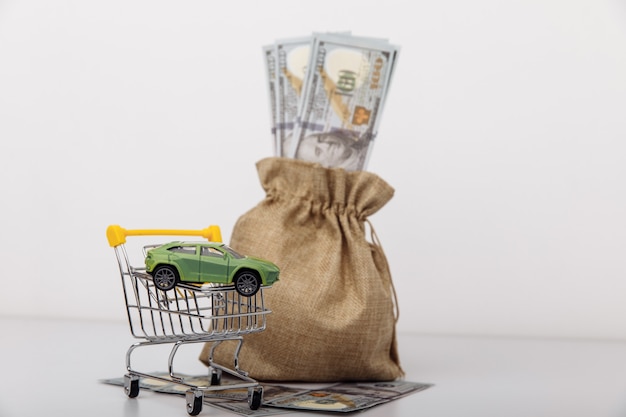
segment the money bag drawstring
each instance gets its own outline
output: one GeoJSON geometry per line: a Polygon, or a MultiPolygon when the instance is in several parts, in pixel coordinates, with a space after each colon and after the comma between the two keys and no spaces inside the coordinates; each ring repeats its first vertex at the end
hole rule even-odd
{"type": "Polygon", "coordinates": [[[383,262],[389,278],[389,287],[391,288],[393,305],[394,322],[397,324],[399,317],[399,307],[397,295],[396,291],[391,274],[390,268],[383,250],[382,246],[373,226],[369,219],[365,219],[365,222],[369,225],[370,231],[370,237],[373,245],[379,253],[380,256],[383,262]]]}

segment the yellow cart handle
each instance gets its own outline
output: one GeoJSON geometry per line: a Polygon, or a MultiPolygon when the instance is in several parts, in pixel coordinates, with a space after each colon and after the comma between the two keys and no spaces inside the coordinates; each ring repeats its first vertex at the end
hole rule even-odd
{"type": "Polygon", "coordinates": [[[144,229],[128,230],[123,228],[118,225],[110,225],[107,229],[106,234],[110,247],[115,247],[126,242],[126,236],[166,235],[189,236],[201,236],[212,242],[222,242],[221,232],[219,226],[215,225],[212,225],[204,229],[198,230],[161,229],[144,229]]]}

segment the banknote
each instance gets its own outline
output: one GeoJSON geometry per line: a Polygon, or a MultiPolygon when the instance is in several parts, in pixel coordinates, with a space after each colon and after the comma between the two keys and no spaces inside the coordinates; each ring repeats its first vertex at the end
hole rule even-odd
{"type": "Polygon", "coordinates": [[[261,407],[256,410],[251,410],[247,402],[243,401],[239,401],[217,400],[219,401],[207,400],[205,397],[204,403],[216,408],[217,408],[243,416],[254,417],[270,416],[284,414],[289,412],[288,410],[275,408],[261,407]]]}
{"type": "MultiPolygon", "coordinates": [[[[139,378],[139,385],[140,389],[145,389],[151,391],[162,393],[184,395],[189,388],[185,385],[179,384],[172,380],[168,372],[156,372],[152,374],[155,378],[143,377],[139,378]]],[[[181,374],[175,375],[187,384],[197,386],[209,386],[209,381],[208,376],[192,376],[181,374]]],[[[124,377],[104,379],[100,381],[103,383],[122,386],[124,385],[124,377]]],[[[221,393],[229,392],[227,385],[236,383],[238,381],[232,381],[225,378],[222,384],[220,391],[214,391],[221,393]]]]}
{"type": "Polygon", "coordinates": [[[364,170],[377,134],[381,116],[398,52],[398,48],[385,40],[333,34],[315,34],[311,43],[308,62],[304,76],[295,126],[288,136],[289,150],[283,150],[281,155],[319,163],[327,167],[337,167],[349,170],[364,170]]]}
{"type": "Polygon", "coordinates": [[[275,155],[279,154],[276,126],[277,120],[276,87],[277,75],[276,77],[277,61],[276,49],[275,45],[267,45],[263,47],[263,55],[266,72],[267,86],[267,91],[269,100],[271,133],[274,140],[274,151],[275,155]]]}
{"type": "Polygon", "coordinates": [[[353,383],[340,383],[324,389],[307,391],[289,396],[283,396],[267,401],[266,405],[282,408],[304,410],[334,412],[350,412],[367,409],[429,388],[433,385],[406,381],[392,381],[390,382],[353,383]]]}
{"type": "Polygon", "coordinates": [[[311,45],[311,37],[301,37],[297,38],[277,40],[274,45],[277,64],[275,75],[275,125],[276,129],[275,140],[276,156],[287,156],[286,152],[290,147],[290,142],[297,119],[302,93],[302,88],[309,60],[311,45]]]}

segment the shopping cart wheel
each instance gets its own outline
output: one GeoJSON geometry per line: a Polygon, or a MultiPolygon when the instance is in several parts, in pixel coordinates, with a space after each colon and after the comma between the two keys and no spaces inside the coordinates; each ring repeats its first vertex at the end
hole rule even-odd
{"type": "Polygon", "coordinates": [[[258,410],[261,405],[263,397],[263,389],[260,385],[256,387],[248,389],[248,403],[251,410],[258,410]]]}
{"type": "Polygon", "coordinates": [[[134,375],[128,374],[124,376],[124,388],[126,395],[130,398],[134,398],[138,396],[139,392],[139,377],[134,375]]]}
{"type": "Polygon", "coordinates": [[[211,367],[209,368],[210,376],[210,386],[219,385],[221,384],[221,382],[222,371],[223,370],[211,367]]]}
{"type": "Polygon", "coordinates": [[[194,416],[198,415],[201,412],[203,403],[203,390],[188,390],[186,393],[187,411],[189,415],[194,416]]]}

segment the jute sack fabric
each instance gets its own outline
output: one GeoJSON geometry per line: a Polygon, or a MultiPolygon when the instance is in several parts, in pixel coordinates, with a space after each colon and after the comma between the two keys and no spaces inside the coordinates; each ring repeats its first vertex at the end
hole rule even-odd
{"type": "MultiPolygon", "coordinates": [[[[266,381],[385,381],[395,379],[403,375],[398,358],[395,330],[397,312],[393,287],[386,258],[371,228],[373,243],[366,240],[367,218],[389,201],[394,193],[393,188],[376,175],[366,172],[348,172],[342,169],[326,169],[317,164],[285,158],[268,158],[257,162],[258,175],[267,197],[237,220],[229,245],[239,252],[273,261],[281,268],[279,281],[264,292],[266,305],[272,312],[267,316],[266,331],[245,336],[239,356],[240,367],[256,379],[266,381]]],[[[215,351],[214,361],[228,366],[233,362],[235,343],[223,342],[215,351]]],[[[206,364],[210,347],[207,343],[200,357],[206,364]]]]}

